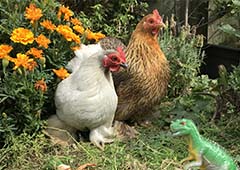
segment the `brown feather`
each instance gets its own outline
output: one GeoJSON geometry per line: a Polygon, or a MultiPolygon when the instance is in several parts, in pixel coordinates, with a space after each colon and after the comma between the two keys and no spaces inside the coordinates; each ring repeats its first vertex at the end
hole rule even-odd
{"type": "Polygon", "coordinates": [[[154,14],[149,14],[142,19],[138,24],[135,30],[132,34],[131,38],[128,45],[126,49],[126,55],[127,61],[129,68],[118,73],[114,75],[114,81],[116,89],[118,96],[118,105],[115,120],[127,120],[131,118],[136,119],[151,112],[152,107],[159,103],[161,98],[166,94],[167,87],[169,79],[169,65],[167,60],[164,54],[161,50],[157,39],[157,35],[152,35],[152,33],[142,28],[146,19],[154,14]]]}

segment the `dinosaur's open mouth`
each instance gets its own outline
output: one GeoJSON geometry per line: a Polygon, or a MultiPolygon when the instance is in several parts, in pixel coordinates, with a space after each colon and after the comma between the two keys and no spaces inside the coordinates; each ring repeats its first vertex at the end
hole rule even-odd
{"type": "Polygon", "coordinates": [[[173,131],[172,136],[178,136],[182,134],[179,132],[174,132],[173,131]]]}
{"type": "Polygon", "coordinates": [[[177,136],[181,135],[181,131],[173,129],[171,129],[172,135],[173,136],[177,136]]]}

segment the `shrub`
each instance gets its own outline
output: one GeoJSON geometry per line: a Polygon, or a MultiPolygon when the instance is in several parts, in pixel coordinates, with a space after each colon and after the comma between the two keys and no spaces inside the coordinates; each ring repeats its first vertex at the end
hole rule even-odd
{"type": "MultiPolygon", "coordinates": [[[[183,94],[187,93],[191,90],[193,82],[196,80],[200,72],[200,67],[203,61],[203,57],[201,57],[201,49],[203,42],[203,35],[196,35],[190,32],[190,26],[188,27],[183,27],[179,35],[180,36],[175,36],[173,32],[174,28],[169,28],[165,29],[164,33],[160,38],[160,45],[166,56],[168,60],[170,65],[171,75],[171,80],[170,80],[168,96],[171,97],[176,97],[183,94]]],[[[172,18],[170,22],[174,22],[172,18]]],[[[170,26],[174,24],[170,23],[170,26]]],[[[168,21],[167,24],[168,26],[168,21]]]]}
{"type": "MultiPolygon", "coordinates": [[[[165,122],[169,123],[174,118],[180,118],[185,117],[193,119],[197,122],[203,119],[209,121],[224,115],[232,113],[235,114],[239,112],[240,108],[240,96],[239,92],[240,86],[240,82],[239,78],[240,72],[239,66],[234,68],[233,73],[227,73],[226,69],[222,66],[219,67],[219,73],[220,77],[214,80],[209,79],[207,75],[201,75],[200,71],[200,67],[203,61],[203,57],[204,53],[201,54],[201,49],[203,38],[201,35],[196,35],[190,31],[190,27],[183,27],[178,37],[173,35],[175,29],[171,27],[166,29],[161,38],[160,43],[163,50],[170,63],[171,73],[171,78],[168,90],[168,95],[158,109],[162,110],[161,114],[164,118],[165,122]]],[[[172,18],[169,25],[175,25],[171,22],[174,22],[172,18]]]]}
{"type": "Polygon", "coordinates": [[[199,116],[206,115],[214,112],[215,104],[214,98],[209,95],[202,95],[208,93],[214,88],[216,84],[216,80],[210,80],[207,75],[200,75],[200,67],[203,61],[203,55],[205,55],[201,53],[201,48],[203,44],[203,35],[195,35],[194,27],[182,27],[180,32],[178,36],[175,35],[175,22],[172,17],[169,22],[166,21],[167,28],[164,30],[163,34],[160,39],[160,45],[170,63],[171,77],[169,84],[168,90],[168,94],[165,99],[165,102],[162,103],[158,109],[160,109],[162,118],[167,124],[174,118],[190,118],[196,121],[199,121],[199,116]]]}

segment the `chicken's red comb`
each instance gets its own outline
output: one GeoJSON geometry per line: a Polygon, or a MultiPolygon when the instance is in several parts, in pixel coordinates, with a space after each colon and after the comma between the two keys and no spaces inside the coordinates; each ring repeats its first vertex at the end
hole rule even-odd
{"type": "Polygon", "coordinates": [[[116,50],[119,52],[120,56],[124,63],[125,61],[126,63],[126,59],[125,54],[121,46],[119,46],[119,48],[118,46],[116,50]]]}
{"type": "Polygon", "coordinates": [[[153,11],[153,15],[154,15],[159,19],[161,19],[161,17],[157,9],[154,9],[153,11]]]}

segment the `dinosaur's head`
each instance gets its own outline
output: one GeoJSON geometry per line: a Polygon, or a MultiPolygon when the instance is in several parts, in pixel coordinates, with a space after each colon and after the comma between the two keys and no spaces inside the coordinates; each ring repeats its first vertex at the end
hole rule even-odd
{"type": "Polygon", "coordinates": [[[198,132],[196,127],[193,121],[188,119],[178,119],[176,120],[171,122],[170,128],[173,133],[173,136],[184,136],[189,135],[195,132],[198,132]]]}

